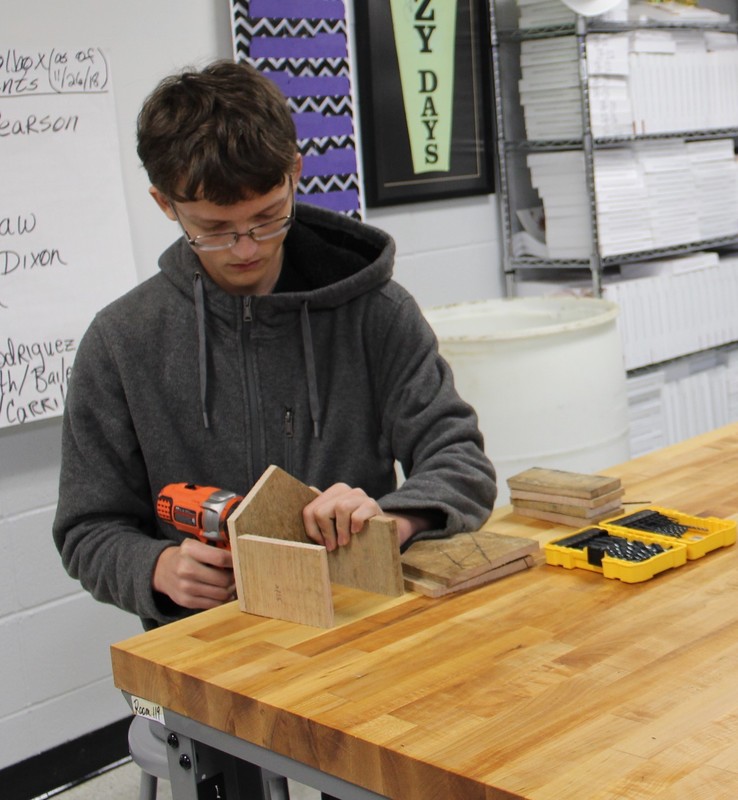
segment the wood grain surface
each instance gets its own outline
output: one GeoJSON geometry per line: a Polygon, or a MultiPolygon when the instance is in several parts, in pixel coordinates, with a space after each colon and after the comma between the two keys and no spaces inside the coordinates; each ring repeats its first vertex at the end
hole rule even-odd
{"type": "Polygon", "coordinates": [[[604,514],[614,515],[621,509],[620,499],[616,498],[612,502],[591,508],[559,502],[519,499],[512,500],[514,507],[522,512],[526,510],[535,510],[550,513],[582,518],[585,525],[587,519],[602,518],[604,514]]]}
{"type": "Polygon", "coordinates": [[[329,554],[324,546],[249,535],[245,534],[238,537],[237,543],[240,563],[251,568],[243,573],[242,588],[243,596],[238,598],[241,608],[250,613],[321,627],[331,627],[335,621],[328,561],[329,554]]]}
{"type": "Polygon", "coordinates": [[[483,530],[470,533],[461,533],[447,539],[419,541],[411,545],[401,558],[404,576],[420,577],[433,580],[448,586],[465,583],[470,580],[513,561],[518,560],[539,549],[538,543],[528,538],[505,535],[483,530]]]}
{"type": "Polygon", "coordinates": [[[426,578],[405,574],[405,587],[410,591],[414,591],[427,596],[436,598],[444,595],[477,587],[500,579],[519,571],[533,567],[535,563],[533,556],[528,555],[505,563],[479,574],[462,582],[449,585],[431,578],[426,578]]]}
{"type": "Polygon", "coordinates": [[[586,508],[594,508],[605,505],[611,504],[616,500],[622,498],[624,491],[622,487],[616,490],[606,493],[593,498],[583,498],[570,496],[566,497],[559,495],[541,492],[530,492],[519,490],[510,490],[510,496],[511,502],[515,503],[519,500],[529,500],[547,503],[560,503],[564,502],[568,505],[586,508]]]}
{"type": "Polygon", "coordinates": [[[620,486],[619,481],[615,478],[603,475],[594,475],[567,471],[533,467],[507,479],[507,483],[511,490],[535,491],[562,496],[570,496],[591,499],[617,490],[620,486]]]}
{"type": "Polygon", "coordinates": [[[548,511],[535,508],[520,507],[515,504],[513,507],[514,512],[519,516],[534,519],[539,519],[554,524],[559,524],[574,528],[586,527],[600,520],[603,520],[615,515],[622,509],[619,503],[611,508],[603,510],[599,510],[585,518],[578,515],[570,515],[559,512],[548,511]]]}
{"type": "MultiPolygon", "coordinates": [[[[340,588],[335,592],[336,626],[327,630],[239,613],[236,602],[122,642],[112,648],[115,683],[120,689],[398,800],[624,800],[736,800],[738,791],[738,552],[733,545],[640,584],[628,585],[593,573],[544,565],[538,554],[535,567],[472,590],[435,599],[410,593],[396,599],[340,588]]],[[[731,517],[738,512],[738,423],[603,472],[622,479],[626,503],[631,499],[701,516],[731,517]]],[[[569,529],[518,516],[507,507],[497,510],[484,528],[513,536],[529,536],[542,544],[569,529]]]]}

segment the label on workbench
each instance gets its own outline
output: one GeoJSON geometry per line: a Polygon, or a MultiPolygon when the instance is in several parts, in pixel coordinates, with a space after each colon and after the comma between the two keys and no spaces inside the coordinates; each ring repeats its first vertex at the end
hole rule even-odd
{"type": "Polygon", "coordinates": [[[131,703],[132,709],[135,714],[164,724],[164,716],[162,706],[158,704],[135,696],[131,696],[131,703]]]}

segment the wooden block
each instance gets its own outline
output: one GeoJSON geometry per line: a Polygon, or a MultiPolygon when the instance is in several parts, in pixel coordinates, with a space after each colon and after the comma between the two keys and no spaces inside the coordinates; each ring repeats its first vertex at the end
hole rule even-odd
{"type": "Polygon", "coordinates": [[[538,542],[531,539],[503,535],[484,530],[470,533],[460,533],[446,539],[424,540],[413,543],[402,556],[402,565],[405,576],[412,576],[430,579],[446,586],[455,586],[540,549],[538,542]]]}
{"type": "Polygon", "coordinates": [[[327,559],[328,553],[323,546],[249,535],[238,536],[238,550],[241,564],[247,564],[249,568],[243,578],[242,610],[251,613],[319,627],[331,627],[335,618],[327,559]]]}
{"type": "Polygon", "coordinates": [[[524,515],[526,510],[531,509],[580,518],[584,521],[594,519],[602,519],[604,515],[612,515],[616,513],[622,508],[620,495],[606,504],[592,508],[557,502],[517,499],[513,499],[513,506],[516,511],[524,515]]]}
{"type": "Polygon", "coordinates": [[[588,519],[562,514],[558,514],[537,509],[518,509],[514,507],[514,512],[520,516],[553,522],[560,524],[578,528],[582,528],[591,526],[602,520],[609,518],[617,513],[617,509],[614,511],[611,510],[594,517],[588,519]]]}
{"type": "Polygon", "coordinates": [[[537,491],[551,494],[587,498],[593,498],[619,489],[621,485],[620,479],[606,476],[586,474],[534,467],[509,478],[507,482],[510,489],[526,491],[537,491]]]}
{"type": "Polygon", "coordinates": [[[519,500],[531,500],[540,502],[559,503],[586,508],[596,508],[610,504],[617,500],[622,498],[625,492],[624,488],[620,488],[616,490],[593,498],[568,497],[561,495],[539,492],[533,492],[518,490],[510,490],[510,500],[515,503],[519,500]]]}
{"type": "Polygon", "coordinates": [[[493,569],[464,582],[450,586],[431,579],[406,575],[405,580],[406,589],[431,597],[435,598],[477,587],[500,579],[506,576],[533,567],[535,562],[533,556],[529,555],[522,558],[516,559],[493,569]]]}

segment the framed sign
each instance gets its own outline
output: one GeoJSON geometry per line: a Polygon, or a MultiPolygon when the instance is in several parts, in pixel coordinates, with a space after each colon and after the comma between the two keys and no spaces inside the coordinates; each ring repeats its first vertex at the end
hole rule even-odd
{"type": "Polygon", "coordinates": [[[355,3],[359,101],[366,206],[373,207],[493,192],[491,64],[487,0],[373,0],[355,3]]]}

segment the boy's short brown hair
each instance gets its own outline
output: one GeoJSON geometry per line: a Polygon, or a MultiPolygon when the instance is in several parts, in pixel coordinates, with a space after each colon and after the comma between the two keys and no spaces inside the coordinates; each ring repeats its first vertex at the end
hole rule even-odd
{"type": "Polygon", "coordinates": [[[219,60],[199,71],[190,69],[164,79],[146,100],[138,116],[137,132],[138,142],[137,152],[152,184],[170,199],[181,202],[205,199],[220,205],[229,205],[254,195],[264,194],[284,182],[285,176],[293,170],[297,153],[295,125],[283,95],[273,82],[248,64],[219,60]]]}

